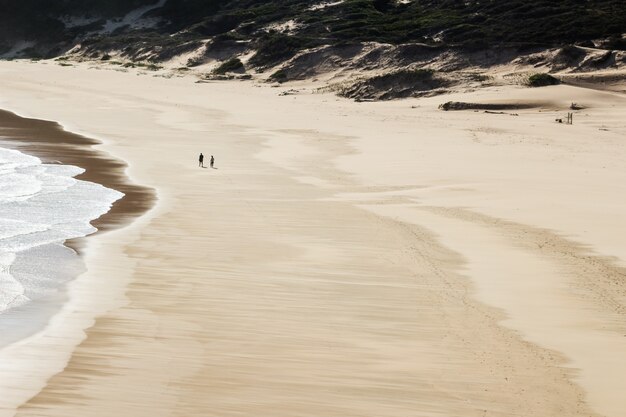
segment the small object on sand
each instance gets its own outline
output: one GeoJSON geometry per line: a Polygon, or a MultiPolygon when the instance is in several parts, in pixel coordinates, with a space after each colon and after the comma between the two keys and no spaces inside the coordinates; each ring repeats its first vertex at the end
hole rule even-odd
{"type": "Polygon", "coordinates": [[[279,92],[279,96],[285,96],[294,95],[300,93],[300,91],[295,89],[291,89],[284,91],[280,93],[279,92]]]}
{"type": "MultiPolygon", "coordinates": [[[[565,123],[571,125],[573,124],[573,113],[569,113],[568,111],[567,116],[565,123]]],[[[563,123],[563,119],[562,118],[558,118],[554,120],[559,123],[563,123]]]]}

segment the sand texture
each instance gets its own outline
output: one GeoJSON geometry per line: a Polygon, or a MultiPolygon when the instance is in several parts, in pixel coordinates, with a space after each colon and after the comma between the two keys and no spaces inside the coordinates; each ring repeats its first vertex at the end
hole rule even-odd
{"type": "Polygon", "coordinates": [[[71,302],[45,331],[0,352],[0,416],[45,417],[265,416],[270,417],[590,416],[623,417],[626,412],[626,168],[626,98],[620,93],[562,86],[534,89],[506,86],[444,96],[379,103],[357,103],[328,94],[314,94],[311,84],[297,84],[298,95],[279,95],[293,86],[274,88],[249,82],[194,83],[193,78],[167,78],[79,66],[67,69],[50,63],[5,62],[0,65],[0,107],[24,116],[57,121],[68,130],[104,142],[96,147],[127,163],[131,182],[155,189],[158,201],[148,213],[127,227],[89,237],[83,252],[89,271],[70,286],[71,302]],[[437,106],[446,101],[525,104],[500,114],[472,110],[443,112],[437,106]],[[565,115],[572,101],[581,105],[571,126],[554,122],[565,115]],[[198,153],[216,156],[215,169],[197,167],[198,153]]]}

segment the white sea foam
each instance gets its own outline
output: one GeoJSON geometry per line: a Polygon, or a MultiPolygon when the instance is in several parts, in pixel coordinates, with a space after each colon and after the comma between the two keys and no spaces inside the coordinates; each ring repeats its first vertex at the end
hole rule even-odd
{"type": "Polygon", "coordinates": [[[0,330],[4,327],[2,320],[8,311],[18,308],[24,308],[45,298],[54,296],[72,276],[71,271],[77,272],[77,268],[67,266],[72,264],[73,251],[61,246],[65,240],[86,236],[97,230],[89,223],[108,211],[113,203],[124,195],[97,184],[75,179],[83,170],[77,167],[61,165],[43,164],[38,158],[13,150],[0,148],[0,330]]]}

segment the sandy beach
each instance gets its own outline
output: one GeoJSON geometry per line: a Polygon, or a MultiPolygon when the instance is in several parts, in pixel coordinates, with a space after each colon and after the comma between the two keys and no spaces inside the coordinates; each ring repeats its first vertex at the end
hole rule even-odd
{"type": "MultiPolygon", "coordinates": [[[[0,108],[26,117],[54,121],[70,132],[102,143],[77,143],[78,148],[92,146],[125,169],[125,183],[155,190],[157,201],[144,194],[130,199],[149,211],[123,227],[90,236],[81,249],[88,271],[69,285],[70,300],[43,331],[0,351],[0,417],[70,416],[343,416],[401,417],[416,416],[623,416],[626,412],[626,244],[623,231],[626,224],[626,97],[622,94],[563,85],[534,89],[518,86],[500,86],[430,98],[358,103],[314,90],[316,86],[306,82],[277,87],[251,82],[198,82],[192,77],[168,77],[139,70],[117,71],[93,63],[64,68],[52,62],[0,62],[0,108]],[[478,111],[444,112],[437,107],[448,100],[478,103],[531,103],[528,108],[495,114],[478,111]],[[580,105],[572,126],[554,122],[566,115],[572,102],[580,105]],[[198,153],[216,156],[215,169],[197,167],[198,153]]],[[[87,167],[99,158],[87,154],[74,162],[87,167]]]]}

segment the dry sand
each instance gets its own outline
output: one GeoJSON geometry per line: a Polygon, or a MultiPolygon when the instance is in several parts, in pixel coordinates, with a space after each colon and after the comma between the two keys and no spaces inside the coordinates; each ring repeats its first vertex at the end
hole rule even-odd
{"type": "Polygon", "coordinates": [[[103,149],[129,164],[128,174],[134,182],[157,189],[158,203],[150,212],[126,228],[90,237],[84,253],[89,272],[71,284],[72,301],[44,332],[0,352],[0,416],[377,416],[623,416],[626,411],[626,281],[625,205],[626,201],[626,99],[620,94],[563,86],[534,89],[499,87],[450,96],[385,103],[354,103],[325,94],[278,95],[284,88],[259,87],[251,82],[194,84],[191,78],[167,78],[88,68],[63,68],[51,63],[2,62],[0,106],[26,116],[58,121],[69,130],[101,140],[103,149]],[[436,106],[446,100],[493,102],[540,102],[542,107],[516,111],[517,115],[438,111],[436,106]],[[555,123],[572,101],[584,106],[571,126],[555,123]],[[216,156],[216,169],[197,168],[197,153],[216,156]]]}

